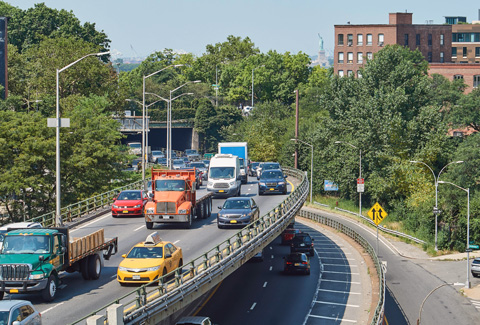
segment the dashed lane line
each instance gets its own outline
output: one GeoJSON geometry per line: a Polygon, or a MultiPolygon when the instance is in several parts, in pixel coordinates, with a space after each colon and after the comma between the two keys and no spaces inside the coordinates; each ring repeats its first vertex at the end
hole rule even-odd
{"type": "Polygon", "coordinates": [[[360,282],[348,281],[332,280],[326,279],[322,279],[322,282],[331,282],[342,283],[357,284],[361,284],[360,282]]]}
{"type": "Polygon", "coordinates": [[[133,230],[136,231],[137,231],[145,227],[143,226],[145,225],[143,225],[135,229],[133,230]]]}
{"type": "Polygon", "coordinates": [[[66,302],[63,302],[59,303],[43,311],[41,311],[41,314],[44,314],[48,312],[49,311],[50,311],[55,308],[65,303],[66,302]]]}
{"type": "Polygon", "coordinates": [[[265,282],[263,286],[264,289],[266,287],[268,282],[265,282]]]}
{"type": "Polygon", "coordinates": [[[254,309],[257,303],[256,302],[254,303],[253,304],[250,308],[251,311],[254,309]]]}
{"type": "Polygon", "coordinates": [[[83,228],[90,226],[92,224],[104,219],[108,217],[111,217],[111,214],[106,214],[108,215],[95,219],[95,220],[88,223],[82,226],[75,229],[69,231],[69,233],[71,233],[83,228]]]}
{"type": "Polygon", "coordinates": [[[315,301],[315,303],[322,304],[335,305],[349,307],[353,307],[357,308],[361,306],[358,305],[346,304],[332,302],[324,301],[315,301]]]}
{"type": "Polygon", "coordinates": [[[339,321],[341,320],[342,322],[357,323],[357,321],[355,320],[350,320],[342,318],[342,319],[330,317],[324,316],[314,315],[310,314],[309,317],[319,318],[322,319],[326,319],[330,320],[339,321]]]}
{"type": "Polygon", "coordinates": [[[350,292],[334,290],[324,289],[319,289],[318,291],[330,292],[334,293],[351,294],[361,294],[361,292],[350,292]]]}

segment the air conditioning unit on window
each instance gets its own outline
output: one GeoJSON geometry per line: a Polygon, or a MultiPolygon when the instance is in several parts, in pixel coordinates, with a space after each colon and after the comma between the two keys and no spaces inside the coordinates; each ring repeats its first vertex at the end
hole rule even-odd
{"type": "Polygon", "coordinates": [[[379,41],[378,46],[380,46],[380,47],[384,45],[384,42],[380,42],[379,41]]]}
{"type": "Polygon", "coordinates": [[[352,46],[353,42],[352,41],[348,41],[347,44],[348,46],[352,46]]]}

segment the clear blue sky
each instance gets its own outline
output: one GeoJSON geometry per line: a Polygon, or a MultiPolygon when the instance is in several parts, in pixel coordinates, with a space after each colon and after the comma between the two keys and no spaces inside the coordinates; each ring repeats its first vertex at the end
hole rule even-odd
{"type": "Polygon", "coordinates": [[[282,53],[288,51],[292,53],[304,52],[309,55],[316,55],[318,51],[318,33],[323,37],[325,50],[333,52],[334,24],[358,24],[387,24],[389,12],[412,12],[414,24],[424,24],[426,20],[433,20],[434,24],[444,24],[444,16],[466,16],[468,22],[479,20],[478,13],[480,3],[469,1],[459,3],[451,0],[421,1],[406,0],[395,2],[380,0],[355,1],[351,0],[337,1],[303,0],[103,0],[46,0],[42,1],[20,0],[5,1],[22,9],[27,9],[40,2],[44,2],[48,7],[72,11],[82,23],[87,22],[96,23],[97,30],[102,30],[110,37],[112,52],[117,51],[124,57],[146,56],[154,52],[167,48],[189,52],[199,56],[205,53],[206,45],[225,41],[228,35],[250,37],[262,53],[272,50],[282,53]]]}

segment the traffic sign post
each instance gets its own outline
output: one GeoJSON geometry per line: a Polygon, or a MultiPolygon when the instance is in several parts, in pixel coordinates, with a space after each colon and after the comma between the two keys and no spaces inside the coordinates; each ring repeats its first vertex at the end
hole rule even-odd
{"type": "Polygon", "coordinates": [[[372,207],[367,213],[368,215],[376,225],[377,227],[377,257],[379,253],[378,242],[378,226],[388,214],[380,205],[377,201],[372,207]]]}

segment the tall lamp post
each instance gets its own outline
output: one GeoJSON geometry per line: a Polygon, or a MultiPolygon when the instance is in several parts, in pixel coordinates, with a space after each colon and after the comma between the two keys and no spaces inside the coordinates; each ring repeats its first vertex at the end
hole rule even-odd
{"type": "Polygon", "coordinates": [[[298,139],[289,139],[292,141],[297,141],[311,147],[311,160],[310,177],[310,203],[312,203],[313,189],[313,155],[314,149],[313,145],[298,139]]]}
{"type": "Polygon", "coordinates": [[[252,96],[251,105],[253,109],[254,106],[254,71],[258,68],[263,67],[266,65],[262,65],[252,69],[252,96]]]}
{"type": "MultiPolygon", "coordinates": [[[[198,80],[194,80],[196,81],[189,81],[176,88],[172,90],[170,90],[169,97],[169,102],[168,100],[169,108],[167,114],[167,145],[168,143],[167,152],[167,160],[168,168],[171,169],[172,167],[171,157],[172,143],[172,94],[176,91],[185,86],[192,83],[199,83],[202,81],[198,80]]],[[[177,98],[181,96],[178,96],[174,98],[177,98]]]]}
{"type": "Polygon", "coordinates": [[[184,65],[182,64],[179,64],[175,65],[170,65],[150,74],[145,76],[144,74],[143,79],[143,92],[142,90],[143,98],[142,120],[142,181],[144,189],[146,191],[145,172],[146,149],[145,146],[145,118],[146,120],[145,113],[145,83],[146,79],[155,75],[169,68],[174,67],[180,67],[184,65]]]}
{"type": "Polygon", "coordinates": [[[435,174],[433,170],[430,166],[425,163],[421,161],[417,161],[413,160],[414,161],[410,161],[410,163],[419,163],[425,165],[432,173],[434,178],[435,194],[435,205],[433,211],[435,215],[435,251],[438,251],[438,231],[437,227],[438,221],[438,216],[439,212],[438,207],[438,184],[439,178],[444,169],[448,166],[455,163],[463,163],[463,161],[454,161],[449,163],[443,167],[440,171],[437,176],[435,174]]]}
{"type": "MultiPolygon", "coordinates": [[[[359,150],[359,179],[363,178],[362,177],[362,150],[352,144],[344,141],[335,141],[335,144],[345,144],[355,149],[359,150]]],[[[362,216],[362,193],[363,192],[359,191],[359,215],[362,216]]]]}
{"type": "Polygon", "coordinates": [[[467,274],[465,288],[469,289],[470,287],[470,265],[469,258],[470,246],[469,248],[470,242],[469,232],[470,224],[470,209],[469,188],[466,188],[466,189],[455,184],[447,181],[438,181],[438,183],[445,184],[449,184],[454,186],[466,192],[467,194],[467,241],[466,245],[467,259],[467,274]]]}
{"type": "MultiPolygon", "coordinates": [[[[56,127],[56,226],[62,226],[63,222],[61,216],[61,195],[60,168],[60,132],[61,122],[59,104],[59,73],[69,68],[84,59],[91,56],[99,56],[108,55],[111,51],[106,51],[108,52],[93,53],[86,55],[75,61],[60,69],[56,69],[56,119],[54,127],[56,127]]],[[[64,121],[66,125],[64,126],[69,126],[69,119],[68,121],[64,121]]]]}

